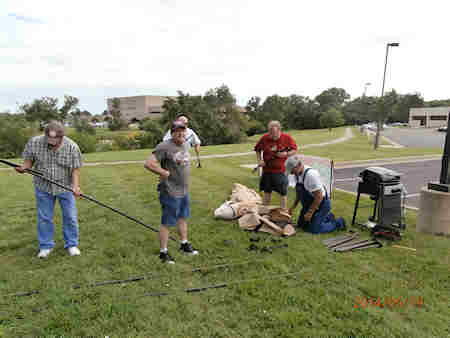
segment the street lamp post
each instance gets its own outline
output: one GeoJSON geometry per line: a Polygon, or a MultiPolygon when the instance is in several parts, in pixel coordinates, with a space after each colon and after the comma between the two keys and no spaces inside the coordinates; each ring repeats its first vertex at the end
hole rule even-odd
{"type": "MultiPolygon", "coordinates": [[[[389,47],[398,47],[400,43],[387,43],[386,48],[386,52],[384,70],[382,86],[381,97],[382,99],[384,95],[385,80],[387,64],[388,57],[389,47]]],[[[374,147],[375,151],[378,148],[380,135],[380,131],[383,125],[383,120],[381,116],[382,115],[380,115],[377,122],[377,128],[374,147]]]]}
{"type": "Polygon", "coordinates": [[[364,88],[363,97],[367,96],[366,95],[367,90],[368,86],[372,85],[371,84],[370,82],[366,82],[364,88]]]}

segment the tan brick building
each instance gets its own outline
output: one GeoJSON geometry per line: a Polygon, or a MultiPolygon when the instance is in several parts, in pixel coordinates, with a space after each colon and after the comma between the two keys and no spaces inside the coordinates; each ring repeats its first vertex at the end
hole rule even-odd
{"type": "MultiPolygon", "coordinates": [[[[147,117],[152,118],[156,118],[160,117],[163,111],[162,107],[166,99],[171,98],[175,99],[177,97],[171,96],[154,96],[147,95],[143,96],[117,97],[120,101],[120,106],[119,108],[123,119],[131,123],[142,120],[147,117]]],[[[110,111],[113,109],[112,104],[114,98],[107,98],[107,110],[110,111]]]]}
{"type": "Polygon", "coordinates": [[[419,127],[434,128],[438,127],[447,126],[448,121],[448,116],[450,112],[450,107],[425,107],[421,108],[410,108],[409,117],[409,127],[419,127]]]}

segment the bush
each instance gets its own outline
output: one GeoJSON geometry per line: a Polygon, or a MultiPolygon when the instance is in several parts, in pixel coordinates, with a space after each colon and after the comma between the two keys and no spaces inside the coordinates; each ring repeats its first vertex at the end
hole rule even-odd
{"type": "Polygon", "coordinates": [[[27,127],[27,125],[23,120],[12,118],[4,118],[0,119],[0,157],[5,158],[15,158],[20,157],[29,138],[31,138],[36,130],[30,127],[27,127]]]}
{"type": "Polygon", "coordinates": [[[262,134],[266,132],[266,128],[264,124],[260,121],[256,120],[250,120],[248,123],[248,128],[246,132],[247,136],[250,136],[248,137],[258,134],[262,134]]]}
{"type": "Polygon", "coordinates": [[[158,139],[153,136],[150,132],[142,132],[142,133],[136,136],[136,142],[138,142],[139,146],[139,148],[143,149],[148,148],[153,148],[159,143],[158,139]]]}
{"type": "Polygon", "coordinates": [[[72,133],[67,136],[74,141],[76,143],[77,143],[82,153],[88,153],[95,152],[96,150],[96,141],[97,143],[95,136],[90,135],[85,133],[81,133],[75,132],[77,133],[72,133]]]}
{"type": "Polygon", "coordinates": [[[144,131],[150,134],[153,140],[153,143],[156,142],[156,144],[162,141],[164,135],[164,131],[156,120],[150,119],[145,119],[139,128],[144,131]]]}
{"type": "Polygon", "coordinates": [[[78,133],[86,133],[90,135],[95,135],[96,133],[96,129],[90,124],[88,120],[80,118],[74,120],[73,126],[78,133]]]}
{"type": "Polygon", "coordinates": [[[139,148],[139,144],[136,139],[137,135],[138,134],[122,135],[119,134],[112,137],[115,146],[114,148],[118,147],[117,148],[117,150],[133,150],[139,148]]]}
{"type": "Polygon", "coordinates": [[[109,140],[99,140],[96,146],[96,152],[103,152],[112,151],[116,150],[114,146],[114,145],[113,141],[109,140]]]}

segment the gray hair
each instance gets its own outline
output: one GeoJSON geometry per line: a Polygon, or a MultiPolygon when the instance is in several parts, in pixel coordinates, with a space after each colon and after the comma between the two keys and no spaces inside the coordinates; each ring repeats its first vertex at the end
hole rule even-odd
{"type": "Polygon", "coordinates": [[[46,126],[44,130],[46,136],[49,136],[50,131],[54,131],[56,133],[57,137],[63,137],[65,133],[63,124],[60,122],[53,120],[46,125],[46,126]]]}
{"type": "Polygon", "coordinates": [[[268,125],[268,129],[271,129],[273,127],[279,127],[277,128],[281,129],[281,125],[279,121],[273,120],[269,122],[268,125]]]}
{"type": "Polygon", "coordinates": [[[288,157],[285,163],[286,171],[285,170],[285,175],[290,175],[293,169],[299,165],[302,164],[302,156],[298,154],[288,157]]]}

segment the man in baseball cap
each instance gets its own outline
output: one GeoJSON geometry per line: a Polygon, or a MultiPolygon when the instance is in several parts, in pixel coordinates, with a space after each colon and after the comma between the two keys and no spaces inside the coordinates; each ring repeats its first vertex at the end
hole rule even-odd
{"type": "Polygon", "coordinates": [[[190,161],[189,150],[185,145],[186,126],[181,120],[176,120],[170,125],[171,138],[158,144],[151,155],[146,161],[144,167],[160,177],[160,182],[158,186],[159,198],[162,212],[161,219],[161,223],[159,235],[160,239],[160,252],[159,257],[162,263],[173,264],[176,262],[169,253],[168,248],[169,228],[177,227],[178,232],[181,240],[180,247],[181,252],[188,255],[196,255],[199,253],[188,241],[188,229],[187,220],[190,216],[190,200],[189,191],[190,161]]]}
{"type": "MultiPolygon", "coordinates": [[[[201,141],[197,134],[196,135],[195,131],[190,128],[189,127],[189,120],[187,115],[185,114],[179,114],[176,118],[175,122],[179,121],[183,123],[186,127],[185,140],[185,145],[187,148],[192,147],[194,148],[196,153],[198,162],[198,167],[200,168],[201,167],[200,162],[200,149],[201,141]]],[[[172,133],[171,129],[166,132],[163,138],[163,141],[166,141],[172,138],[172,133]]]]}
{"type": "Polygon", "coordinates": [[[171,127],[171,132],[172,134],[175,130],[180,129],[186,129],[186,125],[181,121],[180,120],[176,120],[172,122],[171,127]]]}
{"type": "Polygon", "coordinates": [[[337,219],[331,211],[331,201],[324,185],[322,184],[319,172],[315,169],[303,164],[302,159],[300,155],[295,155],[288,158],[285,164],[286,170],[285,172],[286,176],[293,174],[296,180],[296,199],[289,211],[290,215],[301,200],[302,208],[298,220],[297,227],[302,227],[304,230],[315,234],[331,232],[337,229],[340,230],[345,230],[345,220],[341,217],[337,219]]]}

